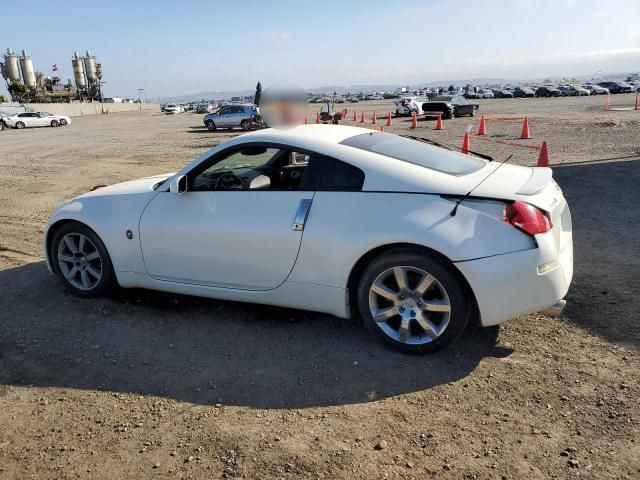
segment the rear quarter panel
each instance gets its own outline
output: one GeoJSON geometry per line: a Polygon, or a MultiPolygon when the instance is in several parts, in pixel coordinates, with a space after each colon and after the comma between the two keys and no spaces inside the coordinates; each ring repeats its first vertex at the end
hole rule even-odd
{"type": "Polygon", "coordinates": [[[317,192],[307,219],[297,262],[289,278],[290,281],[316,283],[345,288],[352,268],[363,255],[377,247],[398,243],[408,243],[428,247],[440,253],[454,262],[485,257],[535,248],[535,244],[530,237],[514,228],[460,204],[456,217],[449,214],[455,204],[436,195],[365,192],[317,192]]]}

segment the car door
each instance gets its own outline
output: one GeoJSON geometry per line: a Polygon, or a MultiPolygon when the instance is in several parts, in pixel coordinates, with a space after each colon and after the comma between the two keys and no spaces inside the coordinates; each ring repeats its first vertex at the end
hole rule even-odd
{"type": "MultiPolygon", "coordinates": [[[[313,189],[305,186],[291,189],[278,189],[264,188],[264,175],[255,175],[258,170],[283,155],[292,155],[281,147],[265,147],[259,144],[252,144],[253,151],[265,148],[263,156],[245,154],[248,147],[242,146],[216,155],[188,173],[189,191],[180,195],[167,191],[159,192],[149,203],[141,217],[139,227],[140,241],[147,273],[155,279],[200,285],[249,290],[269,290],[277,287],[286,280],[296,261],[305,223],[314,195],[313,189]],[[241,189],[217,190],[224,172],[232,172],[236,176],[262,177],[261,189],[241,189]]],[[[234,177],[228,176],[229,181],[236,181],[234,177]]]]}
{"type": "Polygon", "coordinates": [[[55,118],[51,116],[50,115],[44,112],[40,112],[35,115],[38,117],[34,118],[35,123],[36,122],[37,126],[50,126],[51,121],[55,118]]]}
{"type": "Polygon", "coordinates": [[[236,127],[240,125],[241,121],[242,120],[246,117],[244,113],[244,108],[240,106],[233,106],[232,109],[231,114],[229,120],[229,126],[232,127],[236,127]]]}
{"type": "Polygon", "coordinates": [[[229,121],[231,114],[231,108],[232,107],[228,106],[227,107],[223,107],[218,113],[215,119],[214,120],[216,124],[216,126],[221,127],[226,127],[229,125],[229,121]]]}

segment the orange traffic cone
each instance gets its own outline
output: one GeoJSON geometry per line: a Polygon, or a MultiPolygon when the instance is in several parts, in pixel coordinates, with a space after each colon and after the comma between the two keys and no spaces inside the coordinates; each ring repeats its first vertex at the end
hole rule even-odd
{"type": "Polygon", "coordinates": [[[436,130],[443,130],[442,115],[441,113],[438,113],[436,126],[435,129],[436,130]]]}
{"type": "Polygon", "coordinates": [[[413,113],[412,116],[412,120],[411,127],[409,128],[413,129],[417,128],[417,117],[415,113],[413,113]]]}
{"type": "Polygon", "coordinates": [[[525,115],[523,122],[521,133],[521,139],[530,139],[532,138],[529,131],[528,117],[526,116],[525,115]]]}
{"type": "Polygon", "coordinates": [[[371,123],[373,125],[377,123],[377,121],[376,112],[374,111],[372,116],[371,123]]]}
{"type": "Polygon", "coordinates": [[[635,103],[634,110],[636,110],[636,112],[639,108],[638,103],[638,93],[636,93],[635,99],[635,103]]]}
{"type": "Polygon", "coordinates": [[[462,148],[461,150],[463,154],[470,154],[470,140],[468,132],[467,134],[466,132],[463,141],[462,148]]]}
{"type": "Polygon", "coordinates": [[[480,123],[479,126],[477,135],[486,135],[486,127],[484,115],[481,115],[480,123]]]}
{"type": "Polygon", "coordinates": [[[353,122],[356,122],[357,120],[357,113],[354,109],[353,114],[353,122]]]}
{"type": "Polygon", "coordinates": [[[308,123],[308,119],[306,116],[304,119],[304,124],[307,125],[308,123]]]}
{"type": "Polygon", "coordinates": [[[361,113],[361,115],[359,123],[364,123],[365,121],[365,114],[363,110],[361,113]]]}
{"type": "Polygon", "coordinates": [[[384,125],[381,125],[379,129],[380,132],[384,132],[384,125]]]}
{"type": "Polygon", "coordinates": [[[546,141],[543,141],[540,153],[536,167],[549,167],[549,163],[548,152],[546,141]]]}
{"type": "Polygon", "coordinates": [[[610,93],[608,93],[606,98],[605,105],[605,110],[609,110],[610,104],[610,93]]]}
{"type": "MultiPolygon", "coordinates": [[[[392,126],[392,117],[390,111],[388,114],[386,126],[392,126]]],[[[636,104],[637,102],[637,97],[636,99],[636,104]]]]}

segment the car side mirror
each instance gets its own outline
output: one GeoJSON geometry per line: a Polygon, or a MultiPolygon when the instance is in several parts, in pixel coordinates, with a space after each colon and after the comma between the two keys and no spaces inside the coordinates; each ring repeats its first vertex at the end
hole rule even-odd
{"type": "Polygon", "coordinates": [[[178,196],[183,194],[187,192],[188,188],[187,175],[182,175],[171,180],[170,185],[170,192],[178,196]]]}

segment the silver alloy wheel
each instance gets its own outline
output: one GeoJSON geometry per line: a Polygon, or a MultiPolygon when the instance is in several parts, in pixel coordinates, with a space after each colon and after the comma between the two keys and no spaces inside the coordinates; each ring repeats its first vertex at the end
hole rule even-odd
{"type": "Polygon", "coordinates": [[[371,285],[369,293],[369,306],[371,315],[378,326],[384,333],[393,339],[404,344],[417,345],[429,343],[442,335],[448,326],[451,313],[451,307],[449,297],[444,287],[434,276],[423,270],[412,266],[396,266],[383,271],[371,285]]]}
{"type": "Polygon", "coordinates": [[[82,233],[67,233],[61,240],[58,245],[57,257],[60,270],[65,279],[73,286],[79,290],[88,291],[96,287],[102,278],[103,263],[99,252],[93,242],[82,233]]]}

